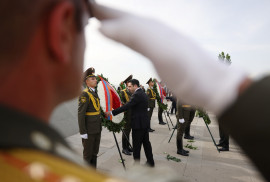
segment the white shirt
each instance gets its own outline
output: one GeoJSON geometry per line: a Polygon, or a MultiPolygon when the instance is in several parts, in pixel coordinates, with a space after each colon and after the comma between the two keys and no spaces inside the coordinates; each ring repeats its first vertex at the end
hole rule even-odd
{"type": "Polygon", "coordinates": [[[90,87],[88,88],[91,89],[94,93],[95,91],[95,89],[90,87]]]}

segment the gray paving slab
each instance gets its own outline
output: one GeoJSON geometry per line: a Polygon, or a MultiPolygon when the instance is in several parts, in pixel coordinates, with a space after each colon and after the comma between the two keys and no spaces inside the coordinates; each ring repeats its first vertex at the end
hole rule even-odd
{"type": "MultiPolygon", "coordinates": [[[[153,152],[156,165],[156,168],[162,168],[163,166],[170,167],[171,171],[175,172],[183,181],[194,182],[200,181],[205,182],[207,181],[226,182],[230,181],[235,182],[262,182],[264,181],[261,176],[242,150],[240,148],[231,138],[230,140],[230,151],[218,153],[213,143],[209,133],[202,119],[196,117],[192,123],[191,128],[191,134],[195,136],[195,142],[191,144],[199,148],[196,150],[190,150],[190,156],[186,157],[176,154],[176,131],[170,143],[167,143],[173,130],[169,130],[167,125],[158,125],[157,108],[155,108],[151,123],[151,127],[157,131],[150,133],[150,140],[152,144],[153,152]],[[167,153],[180,159],[181,159],[181,162],[169,161],[166,158],[167,153]]],[[[122,165],[119,161],[120,157],[112,134],[105,127],[102,131],[102,135],[100,149],[98,156],[97,170],[106,173],[110,173],[116,169],[120,172],[124,172],[122,165]]],[[[77,134],[70,136],[66,138],[72,147],[82,156],[82,149],[80,136],[77,132],[77,134]]],[[[210,114],[212,121],[209,127],[217,143],[219,139],[218,126],[214,116],[210,114]]],[[[133,167],[134,163],[132,156],[123,155],[127,169],[133,167]]],[[[145,164],[146,160],[143,149],[142,147],[141,156],[141,164],[145,164]]],[[[121,133],[117,133],[116,136],[121,149],[121,133]]],[[[175,115],[170,115],[174,125],[176,121],[175,115]]],[[[184,140],[184,145],[188,144],[187,140],[184,140]]],[[[169,128],[172,128],[171,123],[169,128]]]]}

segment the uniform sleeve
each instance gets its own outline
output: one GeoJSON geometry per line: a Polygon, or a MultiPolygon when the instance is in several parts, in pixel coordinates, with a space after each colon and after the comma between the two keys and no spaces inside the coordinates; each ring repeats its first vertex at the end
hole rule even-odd
{"type": "Polygon", "coordinates": [[[123,90],[122,92],[121,90],[120,95],[121,93],[121,97],[123,100],[123,104],[126,104],[127,100],[126,102],[126,98],[123,90]]]}
{"type": "Polygon", "coordinates": [[[83,92],[79,98],[78,103],[79,103],[78,108],[78,119],[80,134],[85,134],[87,133],[85,119],[86,116],[85,115],[87,108],[89,104],[89,97],[87,93],[85,92],[83,92]]]}
{"type": "Polygon", "coordinates": [[[151,92],[148,88],[147,93],[148,98],[151,98],[151,92]]]}

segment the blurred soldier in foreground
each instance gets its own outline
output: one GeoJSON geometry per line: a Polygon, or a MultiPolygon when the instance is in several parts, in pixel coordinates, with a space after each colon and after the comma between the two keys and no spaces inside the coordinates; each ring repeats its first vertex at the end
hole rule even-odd
{"type": "Polygon", "coordinates": [[[56,0],[36,0],[32,1],[20,0],[1,0],[0,5],[1,22],[0,33],[0,74],[1,78],[0,93],[0,181],[6,182],[31,181],[86,181],[99,182],[112,179],[89,168],[80,157],[72,150],[64,139],[53,129],[48,124],[49,118],[54,108],[63,101],[69,100],[78,96],[81,89],[85,43],[84,30],[90,16],[89,6],[87,1],[79,0],[68,0],[64,1],[56,0]]]}
{"type": "Polygon", "coordinates": [[[177,98],[181,98],[184,102],[189,103],[213,112],[218,116],[219,122],[230,134],[243,149],[258,168],[266,179],[270,182],[270,156],[267,150],[259,150],[270,138],[270,117],[268,107],[270,103],[270,76],[256,81],[251,80],[244,71],[231,67],[229,68],[210,57],[196,44],[186,36],[157,21],[133,15],[123,12],[97,5],[94,6],[94,13],[97,18],[101,20],[101,25],[100,30],[105,36],[122,43],[140,53],[151,60],[161,78],[173,92],[177,98]],[[241,127],[241,132],[238,131],[241,127]]]}
{"type": "MultiPolygon", "coordinates": [[[[127,155],[131,155],[132,150],[130,146],[129,145],[129,138],[131,130],[131,110],[127,110],[124,114],[125,122],[126,122],[123,130],[122,137],[122,152],[127,155]]],[[[130,76],[123,81],[123,82],[126,86],[126,88],[122,90],[121,91],[121,97],[123,101],[123,104],[125,104],[129,102],[132,94],[128,89],[127,86],[128,81],[132,79],[133,76],[131,74],[130,76]]]]}
{"type": "Polygon", "coordinates": [[[79,103],[78,110],[78,118],[80,133],[82,140],[83,148],[83,159],[87,162],[95,168],[96,168],[97,164],[97,155],[99,151],[100,142],[101,136],[101,132],[102,128],[101,123],[102,122],[100,108],[100,103],[98,95],[95,89],[97,85],[97,82],[94,68],[90,68],[85,71],[84,76],[84,81],[87,87],[83,91],[79,98],[78,103],[79,103]]]}

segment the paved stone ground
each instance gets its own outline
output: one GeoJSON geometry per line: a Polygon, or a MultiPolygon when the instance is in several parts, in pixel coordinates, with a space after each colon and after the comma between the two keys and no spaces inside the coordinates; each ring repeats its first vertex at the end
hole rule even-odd
{"type": "MultiPolygon", "coordinates": [[[[150,140],[152,144],[153,151],[156,168],[160,168],[164,166],[170,167],[172,171],[176,172],[179,176],[179,178],[189,182],[202,181],[211,181],[225,182],[229,181],[236,182],[260,182],[264,181],[258,172],[243,152],[235,142],[230,139],[230,151],[218,153],[212,141],[209,133],[202,119],[195,117],[191,127],[191,134],[195,136],[195,142],[191,144],[199,149],[195,150],[190,150],[190,155],[186,157],[176,154],[176,130],[169,144],[168,141],[171,135],[172,131],[169,130],[167,125],[159,125],[157,115],[157,107],[154,111],[151,123],[152,127],[156,131],[150,134],[150,140]],[[181,159],[181,162],[168,161],[164,152],[180,159],[181,159]]],[[[105,173],[109,173],[117,168],[121,172],[125,171],[119,161],[120,157],[114,139],[113,134],[106,129],[103,128],[99,155],[98,159],[97,170],[105,173]]],[[[66,138],[73,148],[82,156],[82,146],[79,134],[77,134],[66,138]]],[[[210,115],[212,122],[209,127],[217,143],[219,139],[218,126],[215,120],[214,116],[210,115]]],[[[128,169],[132,167],[134,162],[132,156],[127,156],[123,154],[125,160],[125,164],[128,169]]],[[[146,162],[144,151],[142,148],[141,155],[141,165],[146,162]]],[[[122,145],[121,140],[121,134],[117,133],[116,136],[121,150],[122,145]]],[[[170,116],[174,125],[176,121],[175,115],[170,116]]],[[[188,144],[187,140],[184,140],[184,145],[188,144]]],[[[169,128],[172,128],[171,123],[169,128]]]]}

